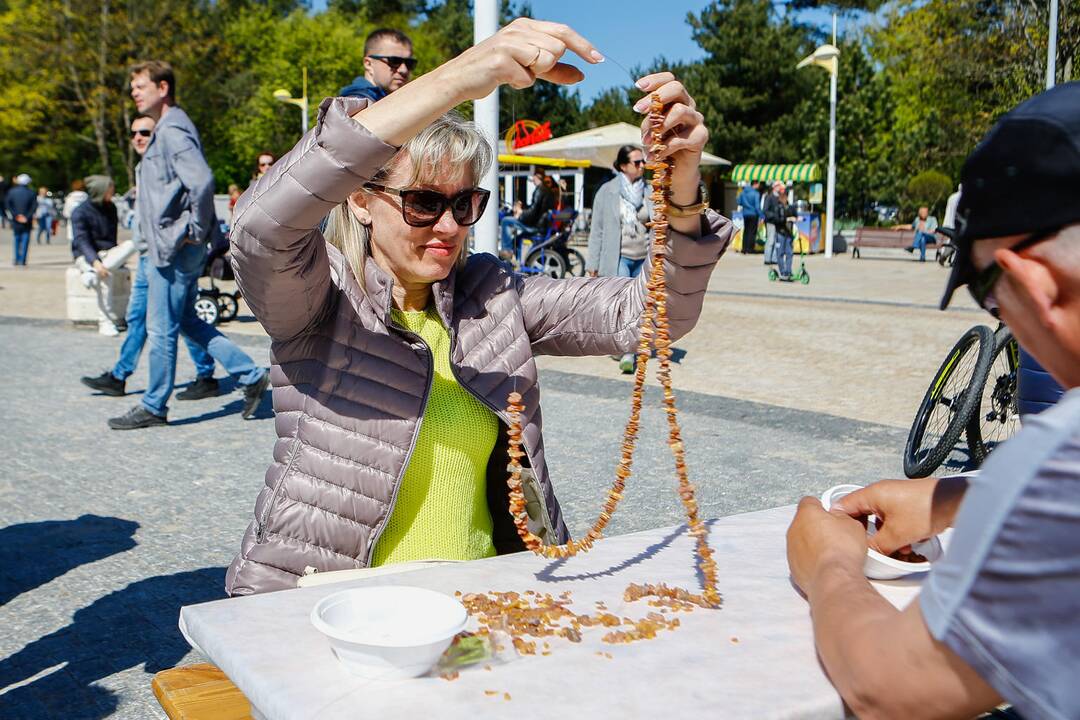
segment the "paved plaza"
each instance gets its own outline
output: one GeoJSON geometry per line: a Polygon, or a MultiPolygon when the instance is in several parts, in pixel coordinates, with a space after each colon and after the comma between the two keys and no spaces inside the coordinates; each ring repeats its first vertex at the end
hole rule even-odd
{"type": "MultiPolygon", "coordinates": [[[[180,606],[223,597],[224,569],[237,551],[276,438],[269,395],[253,420],[241,421],[235,383],[225,379],[221,398],[171,403],[169,427],[125,433],[109,431],[104,422],[137,402],[146,382],[146,359],[128,383],[128,398],[97,397],[78,382],[79,375],[95,374],[114,363],[120,340],[68,325],[63,319],[63,272],[71,258],[65,244],[31,248],[29,269],[10,268],[11,232],[0,235],[0,365],[5,371],[0,396],[8,430],[0,437],[0,450],[8,466],[0,485],[0,718],[164,718],[150,690],[150,677],[158,670],[197,660],[175,627],[180,606]]],[[[877,259],[809,259],[813,280],[809,286],[769,284],[759,257],[725,256],[715,273],[699,328],[679,344],[679,364],[674,372],[691,473],[705,517],[713,517],[783,505],[841,482],[864,482],[901,474],[901,455],[911,417],[939,360],[964,329],[982,320],[967,304],[943,314],[935,309],[945,271],[886,251],[877,259]]],[[[629,384],[609,358],[544,358],[541,363],[542,398],[550,471],[573,533],[589,527],[611,481],[629,403],[629,384]]],[[[678,523],[681,516],[658,391],[648,392],[634,475],[609,535],[678,523]]],[[[222,327],[259,362],[267,363],[269,341],[244,309],[240,319],[222,327]]],[[[184,384],[194,376],[190,360],[181,348],[178,381],[184,384]]]]}

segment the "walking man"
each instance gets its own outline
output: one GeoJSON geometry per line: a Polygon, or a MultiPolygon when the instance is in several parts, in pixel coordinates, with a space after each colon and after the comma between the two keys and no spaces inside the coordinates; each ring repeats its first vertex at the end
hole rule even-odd
{"type": "Polygon", "coordinates": [[[147,323],[150,346],[150,382],[140,404],[121,417],[109,419],[109,426],[120,431],[167,424],[167,404],[174,388],[178,337],[181,329],[237,379],[244,393],[241,417],[252,417],[269,383],[268,373],[226,337],[196,316],[194,306],[197,283],[207,257],[207,245],[219,230],[214,208],[213,177],[204,157],[198,132],[185,112],[175,104],[176,80],[170,64],[151,60],[134,66],[131,73],[131,93],[138,111],[153,118],[157,123],[137,172],[138,195],[136,205],[139,227],[147,246],[147,323]]]}
{"type": "Polygon", "coordinates": [[[15,178],[15,186],[8,191],[6,199],[6,208],[8,215],[11,220],[14,233],[14,266],[26,266],[33,220],[37,205],[37,196],[30,187],[31,179],[29,175],[22,173],[15,178]]]}
{"type": "Polygon", "coordinates": [[[746,184],[739,195],[737,201],[741,208],[743,220],[743,228],[741,250],[742,254],[753,254],[755,250],[759,217],[759,207],[761,203],[761,197],[753,182],[746,184]]]}
{"type": "MultiPolygon", "coordinates": [[[[147,245],[145,237],[140,231],[137,215],[132,227],[132,242],[139,255],[137,270],[130,292],[126,316],[127,332],[116,363],[111,370],[107,370],[99,376],[83,376],[80,381],[88,387],[109,396],[125,396],[126,380],[135,370],[147,337],[146,321],[147,307],[147,245]]],[[[218,384],[214,377],[214,360],[205,349],[185,334],[184,339],[196,369],[196,380],[191,386],[176,395],[177,400],[195,400],[218,395],[218,384]]],[[[155,123],[150,116],[138,116],[131,123],[131,145],[140,157],[144,155],[150,142],[155,123]]]]}
{"type": "Polygon", "coordinates": [[[364,48],[364,75],[356,77],[351,83],[340,90],[339,95],[343,97],[359,97],[377,101],[398,89],[408,82],[412,71],[417,63],[413,56],[412,43],[409,37],[399,30],[388,28],[381,28],[373,31],[366,38],[364,48]]]}

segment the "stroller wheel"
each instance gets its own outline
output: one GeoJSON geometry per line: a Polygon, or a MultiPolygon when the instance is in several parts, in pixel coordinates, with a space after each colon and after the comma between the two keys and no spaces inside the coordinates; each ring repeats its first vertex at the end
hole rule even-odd
{"type": "Polygon", "coordinates": [[[238,313],[238,304],[235,296],[228,293],[223,293],[216,299],[219,306],[220,322],[227,322],[235,319],[238,313]]]}
{"type": "Polygon", "coordinates": [[[196,314],[200,320],[210,325],[216,325],[220,317],[220,309],[218,303],[213,297],[207,296],[200,296],[195,301],[194,306],[196,314]]]}

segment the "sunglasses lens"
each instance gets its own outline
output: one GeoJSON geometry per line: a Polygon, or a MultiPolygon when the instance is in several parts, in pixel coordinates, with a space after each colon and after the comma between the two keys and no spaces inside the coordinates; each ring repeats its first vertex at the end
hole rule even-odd
{"type": "Polygon", "coordinates": [[[481,217],[486,206],[488,195],[484,190],[469,190],[454,197],[451,202],[451,208],[455,220],[459,225],[468,226],[475,224],[481,217]]]}
{"type": "Polygon", "coordinates": [[[415,58],[404,58],[394,57],[390,59],[391,67],[397,68],[404,65],[407,70],[411,72],[415,66],[417,62],[415,58]]]}
{"type": "Polygon", "coordinates": [[[413,191],[404,191],[401,197],[403,210],[406,221],[410,224],[419,226],[428,225],[436,222],[445,209],[445,198],[441,194],[429,191],[415,190],[413,191]]]}

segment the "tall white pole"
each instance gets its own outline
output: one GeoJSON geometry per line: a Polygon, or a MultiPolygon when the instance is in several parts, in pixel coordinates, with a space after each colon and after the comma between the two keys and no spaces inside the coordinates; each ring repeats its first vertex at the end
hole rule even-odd
{"type": "MultiPolygon", "coordinates": [[[[474,252],[485,252],[497,255],[498,245],[498,163],[496,159],[478,184],[492,193],[486,212],[475,226],[474,252]]],[[[498,120],[499,114],[498,91],[497,89],[487,97],[474,101],[474,119],[482,132],[492,141],[494,154],[498,155],[498,139],[499,135],[498,120]]],[[[498,0],[474,0],[474,44],[478,44],[498,31],[498,0]]]]}
{"type": "MultiPolygon", "coordinates": [[[[831,258],[833,254],[835,191],[836,172],[835,174],[837,84],[839,57],[833,59],[833,69],[830,73],[830,119],[829,142],[829,156],[827,173],[825,241],[825,258],[831,258]]],[[[836,32],[837,14],[833,13],[833,41],[835,46],[836,38],[836,32]]]]}
{"type": "Polygon", "coordinates": [[[1057,42],[1058,14],[1059,4],[1058,0],[1051,0],[1050,5],[1049,32],[1046,79],[1046,89],[1050,89],[1054,87],[1056,82],[1056,62],[1057,42]]]}

